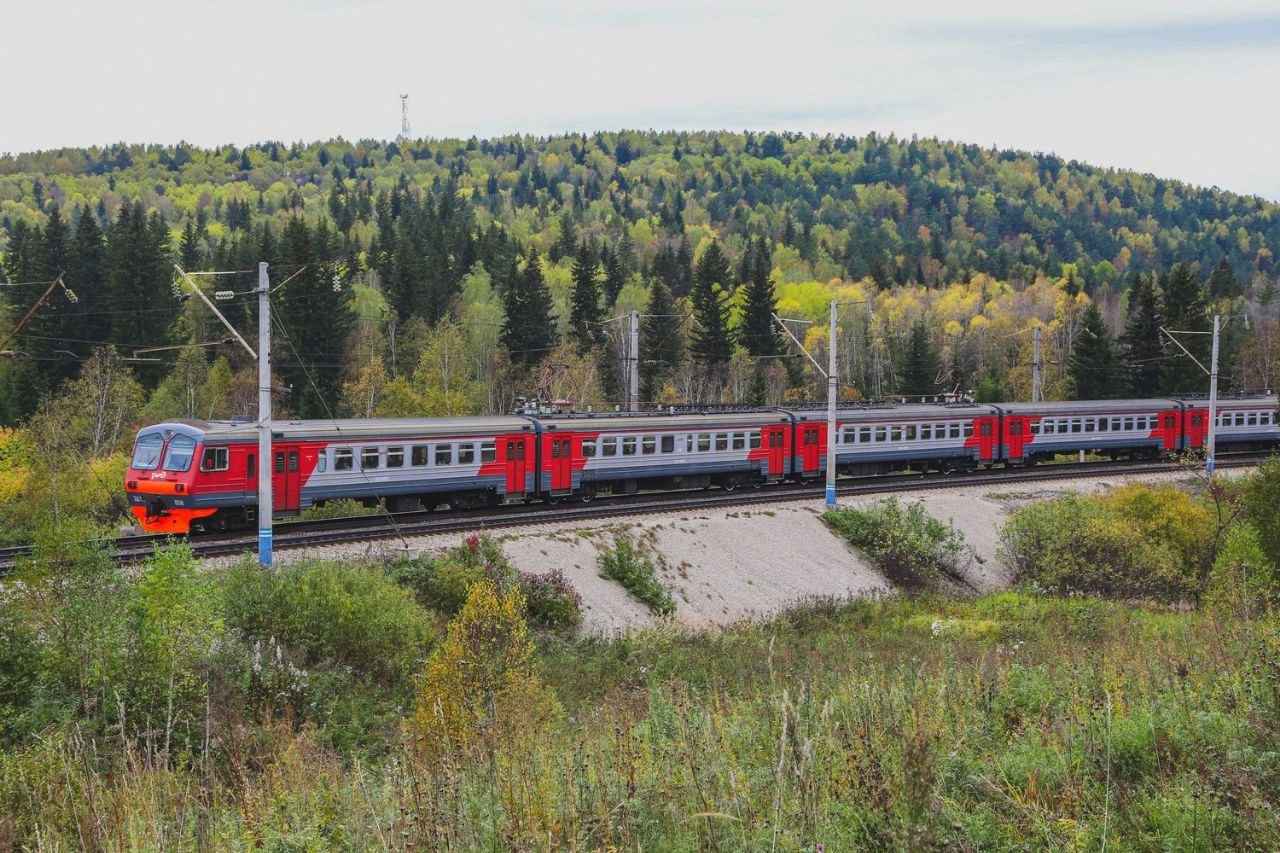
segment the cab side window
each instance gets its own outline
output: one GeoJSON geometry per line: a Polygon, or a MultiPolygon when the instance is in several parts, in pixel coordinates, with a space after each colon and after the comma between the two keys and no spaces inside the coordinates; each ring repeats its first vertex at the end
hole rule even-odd
{"type": "Polygon", "coordinates": [[[200,468],[201,471],[208,472],[216,472],[229,470],[229,459],[228,448],[224,447],[206,447],[203,453],[200,468]]]}

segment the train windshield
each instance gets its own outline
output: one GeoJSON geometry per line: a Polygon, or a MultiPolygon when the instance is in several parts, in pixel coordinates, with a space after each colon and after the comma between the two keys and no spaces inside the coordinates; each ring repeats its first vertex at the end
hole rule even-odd
{"type": "Polygon", "coordinates": [[[163,440],[159,434],[151,434],[138,438],[131,463],[132,468],[138,470],[153,470],[158,467],[163,446],[163,440]]]}
{"type": "Polygon", "coordinates": [[[170,441],[164,464],[164,470],[175,472],[185,472],[190,468],[196,445],[195,439],[181,435],[176,435],[170,441]]]}

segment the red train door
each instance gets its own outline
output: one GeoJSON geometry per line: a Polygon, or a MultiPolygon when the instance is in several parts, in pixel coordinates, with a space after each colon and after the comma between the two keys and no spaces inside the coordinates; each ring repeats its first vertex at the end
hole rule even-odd
{"type": "Polygon", "coordinates": [[[502,451],[506,464],[506,494],[511,495],[521,495],[525,493],[527,468],[525,435],[503,437],[500,441],[504,446],[502,451]]]}
{"type": "Polygon", "coordinates": [[[799,426],[799,434],[797,438],[800,445],[798,449],[802,467],[802,472],[806,474],[815,473],[819,470],[820,456],[825,449],[822,434],[825,424],[804,424],[799,426]]]}
{"type": "Polygon", "coordinates": [[[762,429],[762,442],[768,450],[768,474],[771,479],[782,478],[785,474],[786,440],[786,426],[779,425],[762,429]]]}
{"type": "Polygon", "coordinates": [[[1189,407],[1184,412],[1185,423],[1184,427],[1185,441],[1179,444],[1179,449],[1184,450],[1201,449],[1205,446],[1208,429],[1207,409],[1197,409],[1189,407]]]}
{"type": "Polygon", "coordinates": [[[978,449],[978,462],[988,464],[994,461],[997,441],[997,422],[995,417],[975,417],[970,428],[972,435],[966,438],[965,447],[978,449]]]}
{"type": "Polygon", "coordinates": [[[567,491],[572,489],[572,438],[568,436],[558,436],[552,432],[544,443],[544,457],[547,461],[546,467],[551,479],[551,488],[553,492],[567,491]]]}
{"type": "Polygon", "coordinates": [[[275,511],[298,510],[300,477],[299,468],[299,451],[297,447],[273,448],[272,486],[273,492],[273,506],[275,511]]]}

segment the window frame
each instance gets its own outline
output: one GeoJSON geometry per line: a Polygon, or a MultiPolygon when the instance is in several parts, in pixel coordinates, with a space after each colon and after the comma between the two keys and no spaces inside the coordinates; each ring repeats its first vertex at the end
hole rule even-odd
{"type": "Polygon", "coordinates": [[[184,473],[190,470],[195,458],[195,453],[198,443],[196,439],[190,436],[175,434],[169,441],[164,450],[164,455],[162,466],[162,471],[173,473],[184,473]],[[186,459],[185,464],[180,467],[171,467],[170,461],[174,447],[180,441],[184,442],[181,449],[189,450],[186,459]],[[190,443],[188,448],[185,442],[190,443]]]}
{"type": "Polygon", "coordinates": [[[199,470],[206,473],[221,472],[228,471],[230,458],[228,446],[205,446],[201,455],[201,460],[199,470]],[[205,464],[212,454],[214,460],[212,465],[205,464]]]}

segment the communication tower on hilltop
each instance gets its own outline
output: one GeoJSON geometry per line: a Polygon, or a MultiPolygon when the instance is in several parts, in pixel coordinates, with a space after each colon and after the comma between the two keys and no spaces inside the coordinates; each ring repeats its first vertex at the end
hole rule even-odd
{"type": "Polygon", "coordinates": [[[402,94],[400,97],[402,104],[402,121],[400,134],[397,141],[404,142],[411,138],[410,128],[407,107],[408,94],[402,94]]]}

